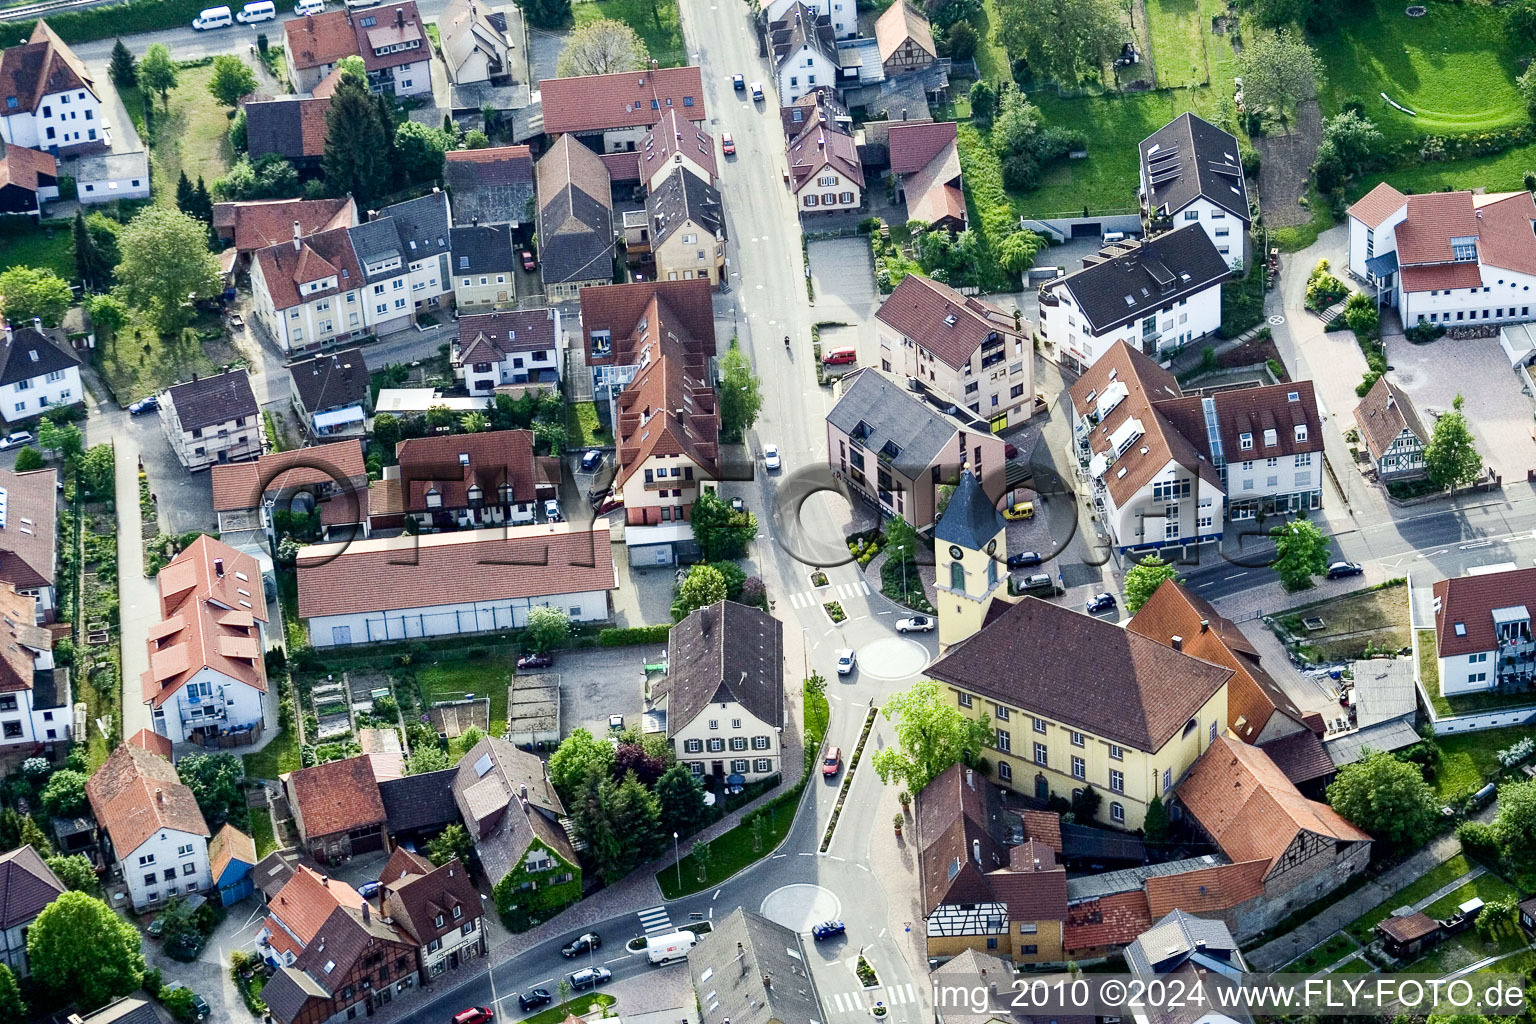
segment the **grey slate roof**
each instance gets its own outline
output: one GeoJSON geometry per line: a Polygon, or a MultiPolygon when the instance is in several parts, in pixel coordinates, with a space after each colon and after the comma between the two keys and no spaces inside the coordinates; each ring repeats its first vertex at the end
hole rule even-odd
{"type": "Polygon", "coordinates": [[[1102,260],[1055,281],[1049,287],[1067,289],[1097,335],[1138,319],[1227,279],[1232,274],[1225,260],[1200,224],[1192,224],[1151,239],[1136,240],[1107,247],[1098,256],[1102,260]]]}
{"type": "Polygon", "coordinates": [[[379,784],[380,796],[385,808],[387,825],[392,834],[440,827],[459,822],[458,811],[453,799],[452,786],[459,769],[455,767],[427,773],[386,780],[379,784]]]}
{"type": "Polygon", "coordinates": [[[1074,902],[1141,889],[1149,878],[1171,876],[1224,865],[1230,863],[1225,856],[1218,854],[1208,854],[1198,857],[1152,864],[1105,873],[1068,878],[1068,900],[1074,902]]]}
{"type": "Polygon", "coordinates": [[[826,1020],[813,982],[808,973],[797,933],[757,914],[739,908],[724,919],[715,922],[713,933],[690,953],[688,962],[700,1003],[701,1024],[766,1024],[776,1021],[792,1024],[826,1020]]]}
{"type": "Polygon", "coordinates": [[[370,390],[370,376],[360,348],[355,347],[293,363],[289,369],[293,384],[307,412],[312,415],[328,410],[366,403],[370,390]]]}
{"type": "Polygon", "coordinates": [[[935,528],[935,540],[947,544],[957,544],[973,550],[980,550],[1003,529],[1005,522],[983,489],[975,474],[966,469],[962,474],[942,517],[935,528]]]}
{"type": "Polygon", "coordinates": [[[440,190],[425,196],[386,207],[379,211],[379,217],[392,220],[398,233],[403,257],[407,262],[421,260],[430,256],[449,251],[449,232],[450,222],[448,196],[440,190]]]}
{"type": "Polygon", "coordinates": [[[1209,920],[1175,909],[1126,947],[1123,954],[1131,971],[1137,974],[1168,973],[1193,959],[1200,966],[1226,974],[1242,974],[1245,967],[1236,941],[1227,925],[1219,920],[1209,920]]]}
{"type": "Polygon", "coordinates": [[[170,1016],[150,1001],[140,997],[123,997],[90,1014],[82,1016],[83,1024],[170,1024],[170,1016]]]}
{"type": "Polygon", "coordinates": [[[528,220],[529,201],[534,195],[533,163],[525,147],[506,147],[514,152],[494,161],[448,160],[445,165],[445,179],[452,196],[452,214],[456,225],[491,224],[514,222],[522,223],[528,220]]]}
{"type": "Polygon", "coordinates": [[[31,325],[13,328],[9,339],[0,338],[0,387],[81,364],[81,360],[69,345],[65,332],[59,328],[37,328],[31,325]]]}
{"type": "Polygon", "coordinates": [[[1250,214],[1238,145],[1234,136],[1190,113],[1184,113],[1140,143],[1141,177],[1148,183],[1149,205],[1152,209],[1172,215],[1202,197],[1248,223],[1250,214]]]}
{"type": "Polygon", "coordinates": [[[610,278],[615,242],[609,174],[598,156],[568,134],[562,135],[537,164],[540,205],[537,220],[542,280],[547,284],[610,278]]]}
{"type": "Polygon", "coordinates": [[[784,725],[783,643],[781,622],[757,608],[726,600],[694,611],[674,626],[668,638],[668,675],[654,687],[657,696],[667,695],[668,735],[691,724],[710,705],[733,700],[770,727],[784,725]]]}
{"type": "Polygon", "coordinates": [[[349,239],[366,278],[370,282],[398,276],[405,271],[406,256],[402,248],[399,233],[393,222],[388,219],[380,219],[347,229],[349,239]],[[402,262],[402,268],[383,271],[367,277],[367,266],[372,262],[385,259],[391,256],[398,256],[402,262]]]}
{"type": "Polygon", "coordinates": [[[189,431],[229,421],[242,416],[254,417],[260,413],[246,369],[237,369],[220,374],[176,385],[168,389],[168,397],[175,407],[181,428],[189,431]]]}
{"type": "Polygon", "coordinates": [[[515,270],[518,265],[509,227],[505,223],[492,226],[456,227],[451,229],[452,256],[450,274],[469,274],[504,273],[515,270]]]}
{"type": "Polygon", "coordinates": [[[891,466],[908,479],[914,479],[932,465],[946,445],[962,430],[986,429],[985,425],[974,425],[955,416],[947,415],[901,384],[873,368],[866,367],[844,377],[842,395],[827,415],[826,420],[838,429],[861,442],[867,450],[877,455],[890,445],[896,453],[891,466]]]}
{"type": "Polygon", "coordinates": [[[323,987],[306,973],[290,966],[286,966],[277,970],[268,981],[263,989],[262,998],[267,1004],[273,1018],[280,1021],[292,1021],[310,999],[328,999],[329,995],[323,987]]]}
{"type": "Polygon", "coordinates": [[[707,234],[724,239],[726,235],[720,192],[694,174],[679,166],[646,198],[647,217],[652,225],[652,242],[653,248],[661,245],[681,227],[690,222],[707,234]]]}

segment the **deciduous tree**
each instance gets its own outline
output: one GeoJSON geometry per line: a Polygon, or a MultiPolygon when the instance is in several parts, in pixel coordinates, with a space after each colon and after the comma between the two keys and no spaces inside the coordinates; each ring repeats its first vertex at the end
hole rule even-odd
{"type": "Polygon", "coordinates": [[[564,646],[568,640],[570,627],[567,613],[559,608],[548,606],[536,606],[529,611],[525,629],[525,636],[532,648],[540,654],[564,646]]]}
{"type": "Polygon", "coordinates": [[[1493,834],[1502,855],[1524,872],[1536,865],[1536,782],[1510,782],[1498,787],[1498,813],[1493,823],[1493,834]]]}
{"type": "Polygon", "coordinates": [[[758,525],[755,516],[749,511],[736,512],[726,502],[713,492],[705,491],[697,497],[692,507],[690,522],[695,540],[699,543],[705,561],[716,561],[743,557],[757,534],[758,525]]]}
{"type": "MultiPolygon", "coordinates": [[[[100,889],[99,880],[90,859],[84,853],[83,854],[57,855],[46,860],[47,865],[68,889],[94,895],[99,894],[100,889]]],[[[0,1013],[0,1020],[6,1019],[0,1013]]]]}
{"type": "Polygon", "coordinates": [[[1177,568],[1154,553],[1145,557],[1125,573],[1124,592],[1127,609],[1134,614],[1148,601],[1164,581],[1183,582],[1177,568]]]}
{"type": "Polygon", "coordinates": [[[217,295],[220,289],[218,262],[208,249],[206,225],[181,212],[161,207],[149,207],[137,215],[124,229],[122,235],[123,259],[117,268],[123,296],[133,305],[148,312],[162,333],[169,333],[182,323],[189,300],[217,295]]]}
{"type": "Polygon", "coordinates": [[[455,858],[467,864],[473,853],[473,843],[464,827],[458,823],[446,827],[443,832],[425,845],[426,856],[433,864],[440,866],[455,858]]]}
{"type": "Polygon", "coordinates": [[[407,775],[420,775],[453,767],[454,763],[446,750],[434,743],[424,743],[413,746],[405,765],[407,775]]]}
{"type": "Polygon", "coordinates": [[[415,184],[438,181],[443,177],[446,152],[455,145],[456,139],[449,136],[443,131],[408,119],[397,126],[394,133],[396,152],[396,172],[405,184],[415,184]]]}
{"type": "Polygon", "coordinates": [[[228,753],[200,754],[194,753],[183,756],[177,763],[177,772],[182,781],[192,792],[207,823],[215,832],[225,821],[232,821],[239,827],[244,825],[247,819],[246,806],[242,790],[244,775],[244,764],[239,756],[228,753]]]}
{"type": "Polygon", "coordinates": [[[13,972],[8,964],[0,964],[0,1020],[21,1021],[28,1019],[29,1009],[21,994],[20,989],[13,972]]]}
{"type": "Polygon", "coordinates": [[[50,815],[57,817],[73,817],[86,807],[86,775],[80,772],[64,769],[53,773],[44,788],[41,797],[44,807],[50,815]]]}
{"type": "Polygon", "coordinates": [[[1480,473],[1483,463],[1462,409],[1464,402],[1462,396],[1458,394],[1453,403],[1452,411],[1444,414],[1437,421],[1424,451],[1424,462],[1430,481],[1439,487],[1448,488],[1467,485],[1475,481],[1480,473]]]}
{"type": "Polygon", "coordinates": [[[127,323],[130,315],[128,306],[116,295],[104,294],[89,297],[86,302],[86,306],[98,335],[105,334],[103,341],[110,341],[127,323]]]}
{"type": "Polygon", "coordinates": [[[1306,519],[1297,518],[1269,531],[1276,544],[1276,556],[1271,566],[1288,589],[1296,590],[1311,586],[1311,577],[1325,572],[1328,564],[1329,539],[1318,527],[1306,519]]]}
{"type": "Polygon", "coordinates": [[[1256,34],[1249,38],[1237,59],[1239,73],[1243,80],[1244,100],[1249,109],[1269,110],[1284,119],[1286,113],[1301,99],[1307,96],[1323,78],[1324,68],[1321,60],[1300,35],[1281,28],[1272,35],[1256,34]]]}
{"type": "Polygon", "coordinates": [[[232,54],[220,54],[213,58],[213,75],[209,83],[209,91],[223,106],[234,107],[242,97],[257,91],[257,81],[253,71],[243,60],[232,54]]]}
{"type": "Polygon", "coordinates": [[[1401,845],[1416,845],[1424,841],[1437,827],[1439,808],[1432,789],[1425,783],[1419,768],[1383,751],[1370,751],[1363,760],[1343,766],[1327,791],[1328,802],[1341,815],[1378,840],[1401,845]]]}
{"type": "Polygon", "coordinates": [[[138,930],[100,900],[80,892],[65,892],[43,909],[27,933],[27,955],[33,979],[62,1002],[72,1000],[88,1010],[98,1008],[113,998],[129,994],[140,985],[145,969],[138,930]]]}
{"type": "Polygon", "coordinates": [[[99,249],[92,235],[82,210],[77,209],[72,225],[72,253],[77,277],[85,290],[93,291],[109,285],[112,274],[112,266],[108,264],[105,254],[99,249]]]}
{"type": "Polygon", "coordinates": [[[1000,0],[998,5],[1001,25],[997,37],[1012,57],[1026,60],[1035,79],[1071,84],[1092,76],[1116,50],[1124,34],[1119,8],[1115,0],[1000,0]]]}
{"type": "Polygon", "coordinates": [[[39,450],[33,446],[29,445],[20,449],[15,460],[14,467],[17,472],[28,472],[44,468],[46,461],[39,450]]]}
{"type": "Polygon", "coordinates": [[[164,44],[156,43],[149,46],[138,67],[138,80],[146,92],[158,93],[161,97],[163,107],[168,108],[168,92],[176,87],[178,80],[177,68],[171,57],[169,50],[164,44]]]}
{"type": "Polygon", "coordinates": [[[643,41],[632,27],[622,22],[604,18],[581,25],[569,34],[557,62],[557,74],[561,77],[577,77],[643,69],[648,65],[650,55],[643,41]]]}
{"type": "Polygon", "coordinates": [[[934,778],[955,763],[978,756],[983,748],[994,741],[992,728],[984,717],[969,719],[962,714],[938,683],[927,679],[888,699],[882,710],[884,717],[895,724],[897,743],[876,752],[871,762],[885,785],[901,784],[909,793],[918,793],[934,778]]]}
{"type": "Polygon", "coordinates": [[[762,405],[761,382],[753,373],[749,362],[733,336],[727,352],[721,361],[721,383],[719,389],[719,410],[721,422],[721,440],[731,444],[741,441],[745,432],[754,424],[762,405]]]}
{"type": "Polygon", "coordinates": [[[694,610],[712,605],[726,599],[727,589],[723,575],[711,565],[700,564],[692,567],[679,587],[678,595],[672,606],[672,613],[675,620],[680,620],[694,610]]]}
{"type": "Polygon", "coordinates": [[[46,327],[57,327],[74,299],[68,282],[49,270],[25,266],[14,266],[0,274],[0,311],[16,326],[29,326],[33,318],[40,318],[46,327]]]}
{"type": "Polygon", "coordinates": [[[604,780],[610,777],[615,758],[614,746],[597,738],[586,728],[578,728],[562,741],[548,761],[549,778],[567,806],[574,805],[578,796],[584,792],[590,779],[604,780]]]}

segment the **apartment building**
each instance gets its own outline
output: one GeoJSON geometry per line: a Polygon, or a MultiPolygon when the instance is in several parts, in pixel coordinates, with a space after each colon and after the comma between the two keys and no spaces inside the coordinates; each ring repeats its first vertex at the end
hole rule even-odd
{"type": "Polygon", "coordinates": [[[1188,226],[1200,226],[1230,268],[1236,269],[1246,260],[1247,228],[1252,218],[1238,143],[1235,136],[1188,112],[1179,116],[1139,144],[1140,192],[1143,220],[1149,236],[1188,226]]]}
{"type": "Polygon", "coordinates": [[[175,385],[160,396],[159,416],[173,452],[184,467],[193,472],[218,464],[258,457],[263,447],[263,424],[246,369],[236,369],[202,379],[175,385]]]}

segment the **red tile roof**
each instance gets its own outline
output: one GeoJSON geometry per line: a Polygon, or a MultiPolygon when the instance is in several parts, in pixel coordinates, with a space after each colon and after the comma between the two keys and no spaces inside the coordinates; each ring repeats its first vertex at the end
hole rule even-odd
{"type": "Polygon", "coordinates": [[[254,264],[260,268],[274,307],[280,310],[363,286],[365,281],[347,229],[335,228],[303,238],[297,250],[291,241],[258,250],[253,257],[254,264]],[[315,272],[325,266],[333,268],[338,280],[334,286],[321,290],[308,292],[300,299],[299,286],[331,275],[315,272]]]}
{"type": "Polygon", "coordinates": [[[968,365],[973,355],[994,333],[1004,335],[1006,346],[1016,337],[1013,318],[998,307],[975,297],[966,297],[948,286],[918,274],[908,274],[881,306],[876,315],[878,320],[927,349],[948,365],[957,369],[968,365]],[[955,324],[948,324],[947,317],[955,317],[955,324]]]}
{"type": "Polygon", "coordinates": [[[1524,606],[1527,610],[1536,606],[1536,567],[1480,575],[1456,577],[1436,582],[1433,587],[1438,656],[1442,658],[1495,650],[1499,643],[1492,613],[1497,609],[1524,606]]]}
{"type": "Polygon", "coordinates": [[[714,138],[690,120],[678,108],[674,107],[665,112],[662,118],[643,139],[637,153],[642,176],[648,178],[659,168],[683,156],[703,169],[712,181],[717,172],[714,138]]]}
{"type": "Polygon", "coordinates": [[[350,197],[338,199],[303,200],[288,199],[223,203],[215,204],[215,224],[227,223],[238,251],[250,252],[269,246],[292,242],[294,222],[298,222],[301,237],[338,227],[354,226],[357,218],[354,203],[350,197]]]}
{"type": "Polygon", "coordinates": [[[612,589],[615,581],[609,534],[605,524],[589,532],[577,524],[555,524],[480,531],[362,540],[349,543],[313,545],[300,550],[298,558],[299,615],[304,618],[481,601],[493,601],[612,589]]]}
{"type": "Polygon", "coordinates": [[[1492,195],[1473,196],[1479,223],[1479,257],[1482,264],[1536,276],[1536,235],[1531,228],[1536,219],[1536,203],[1528,191],[1492,195]]]}
{"type": "Polygon", "coordinates": [[[161,571],[157,579],[163,619],[147,631],[148,668],[141,676],[144,701],[157,709],[202,671],[211,670],[265,693],[267,689],[260,626],[267,618],[261,568],[254,558],[203,534],[161,571]]]}
{"type": "Polygon", "coordinates": [[[209,843],[208,853],[212,878],[217,882],[231,862],[243,863],[254,867],[258,860],[254,840],[227,822],[209,843]]]}
{"type": "Polygon", "coordinates": [[[696,359],[704,361],[717,352],[711,288],[707,280],[697,280],[649,282],[583,288],[579,293],[582,329],[586,332],[583,341],[588,366],[615,363],[623,365],[638,361],[638,351],[653,334],[651,325],[665,322],[667,330],[678,335],[684,345],[697,351],[696,359]],[[611,341],[611,354],[604,356],[594,354],[590,336],[607,331],[611,341]]]}
{"type": "Polygon", "coordinates": [[[263,454],[255,461],[214,466],[211,471],[213,507],[215,511],[234,511],[258,508],[267,494],[300,490],[317,485],[347,490],[366,487],[367,473],[360,439],[354,438],[280,453],[263,454]]]}
{"type": "Polygon", "coordinates": [[[1348,208],[1348,215],[1359,220],[1373,230],[1404,205],[1407,197],[1389,184],[1382,182],[1348,208]]]}
{"type": "Polygon", "coordinates": [[[804,188],[817,188],[816,181],[822,169],[829,167],[839,174],[863,187],[865,181],[855,142],[851,136],[832,125],[813,122],[807,125],[798,137],[790,143],[788,150],[790,172],[793,180],[793,191],[797,194],[804,188]]]}
{"type": "Polygon", "coordinates": [[[520,504],[535,501],[539,482],[536,474],[532,431],[522,429],[407,439],[397,443],[396,454],[406,511],[415,513],[469,508],[468,490],[474,486],[480,487],[480,500],[495,505],[505,486],[511,488],[506,494],[508,503],[520,504]],[[441,504],[428,505],[428,491],[436,491],[441,504]]]}
{"type": "Polygon", "coordinates": [[[1158,920],[1176,908],[1194,914],[1213,914],[1239,905],[1262,895],[1270,863],[1267,859],[1216,866],[1177,874],[1151,877],[1146,880],[1145,891],[1152,917],[1158,920]]]}
{"type": "Polygon", "coordinates": [[[274,933],[291,932],[302,947],[312,940],[336,908],[360,909],[365,901],[355,889],[341,880],[321,875],[306,865],[298,864],[291,878],[268,904],[269,915],[282,923],[276,927],[269,926],[274,933]]]}
{"type": "Polygon", "coordinates": [[[1481,287],[1482,275],[1477,263],[1473,262],[1445,263],[1417,266],[1401,266],[1400,271],[1403,287],[1406,292],[1418,292],[1451,289],[1481,287]]]}
{"type": "Polygon", "coordinates": [[[191,790],[182,784],[169,761],[140,747],[121,744],[87,782],[87,796],[97,821],[109,833],[117,858],[124,860],[162,828],[208,837],[210,833],[191,790]]]}
{"type": "Polygon", "coordinates": [[[344,57],[359,54],[357,37],[352,24],[350,11],[340,10],[292,19],[284,23],[285,42],[289,58],[299,71],[338,62],[344,57]]]}
{"type": "Polygon", "coordinates": [[[624,151],[622,152],[600,154],[599,158],[609,173],[610,183],[633,183],[641,181],[640,156],[639,152],[624,151]]]}
{"type": "Polygon", "coordinates": [[[43,20],[38,20],[27,42],[0,52],[0,97],[17,97],[19,109],[35,112],[42,100],[50,94],[83,88],[94,91],[93,80],[83,63],[43,20]]]}
{"type": "Polygon", "coordinates": [[[882,62],[889,60],[909,38],[930,56],[935,56],[936,52],[931,25],[928,18],[904,0],[897,0],[876,21],[875,34],[882,62]]]}
{"type": "Polygon", "coordinates": [[[0,521],[0,581],[7,582],[21,590],[53,585],[56,576],[57,494],[57,470],[51,469],[16,472],[0,469],[0,489],[6,493],[8,515],[0,521]]]}
{"type": "Polygon", "coordinates": [[[1428,442],[1430,434],[1420,419],[1410,397],[1383,374],[1377,381],[1355,409],[1354,418],[1361,435],[1372,458],[1379,461],[1406,428],[1423,444],[1428,442]]]}
{"type": "Polygon", "coordinates": [[[17,692],[33,689],[37,655],[41,652],[53,650],[53,636],[47,629],[35,625],[36,611],[36,598],[23,594],[19,594],[11,584],[0,582],[0,692],[17,692]]]}
{"type": "Polygon", "coordinates": [[[692,358],[689,349],[663,332],[658,324],[658,339],[640,350],[654,347],[648,362],[619,396],[616,429],[618,469],[615,486],[620,487],[653,457],[684,456],[693,462],[707,479],[719,476],[719,419],[713,387],[708,382],[706,366],[692,358]]]}
{"type": "Polygon", "coordinates": [[[891,171],[897,174],[908,174],[922,169],[947,147],[957,141],[957,124],[953,122],[931,122],[914,124],[899,123],[890,125],[888,131],[891,171]]]}
{"type": "Polygon", "coordinates": [[[1221,735],[1200,756],[1176,790],[1180,803],[1233,862],[1263,861],[1273,864],[1302,832],[1342,842],[1370,842],[1370,836],[1343,818],[1328,805],[1307,799],[1291,783],[1263,750],[1221,735]]]}
{"type": "Polygon", "coordinates": [[[169,738],[158,734],[146,728],[140,730],[126,741],[130,745],[138,747],[169,760],[172,756],[173,747],[169,738]]]}
{"type": "Polygon", "coordinates": [[[1147,894],[1139,889],[1100,897],[1073,904],[1068,907],[1068,915],[1063,931],[1063,945],[1068,951],[1127,944],[1149,928],[1155,915],[1150,912],[1147,894]]]}
{"type": "Polygon", "coordinates": [[[545,132],[551,135],[566,133],[585,133],[633,127],[648,127],[657,123],[666,111],[673,108],[681,110],[691,121],[702,122],[707,120],[700,68],[682,67],[578,77],[546,79],[540,83],[545,132]]]}
{"type": "Polygon", "coordinates": [[[57,185],[57,165],[54,157],[40,151],[0,142],[0,188],[13,184],[34,194],[40,187],[57,185]]]}
{"type": "Polygon", "coordinates": [[[1059,855],[1062,851],[1061,819],[1059,813],[1034,810],[1025,810],[1020,812],[1025,836],[1029,839],[1043,844],[1059,855]]]}
{"type": "Polygon", "coordinates": [[[383,823],[386,815],[369,755],[358,755],[292,772],[287,781],[301,822],[306,841],[383,823]]]}
{"type": "Polygon", "coordinates": [[[1399,263],[1404,267],[1416,264],[1451,262],[1454,257],[1451,242],[1452,237],[1476,237],[1479,227],[1470,191],[1459,192],[1419,194],[1407,197],[1407,218],[1397,226],[1396,234],[1399,263]]]}
{"type": "Polygon", "coordinates": [[[430,62],[433,58],[431,44],[415,0],[396,0],[378,7],[376,12],[363,12],[352,17],[356,35],[356,52],[360,53],[369,73],[421,61],[430,62]],[[371,26],[365,23],[370,13],[376,13],[377,23],[371,26]]]}

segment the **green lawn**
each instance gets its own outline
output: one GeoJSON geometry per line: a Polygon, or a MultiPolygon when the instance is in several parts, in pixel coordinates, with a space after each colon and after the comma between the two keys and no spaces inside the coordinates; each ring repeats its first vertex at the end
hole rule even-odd
{"type": "Polygon", "coordinates": [[[1492,941],[1485,941],[1471,930],[1455,936],[1432,949],[1422,958],[1404,967],[1404,973],[1436,975],[1444,974],[1464,968],[1487,957],[1512,952],[1527,944],[1517,925],[1510,921],[1500,926],[1492,941]]]}
{"type": "Polygon", "coordinates": [[[1157,84],[1163,88],[1208,84],[1209,74],[1205,38],[1209,33],[1209,22],[1198,0],[1147,0],[1146,8],[1151,44],[1151,56],[1157,70],[1157,84]]]}
{"type": "Polygon", "coordinates": [[[1500,770],[1496,752],[1511,746],[1519,740],[1534,733],[1529,727],[1512,727],[1503,729],[1449,735],[1437,738],[1436,742],[1441,752],[1439,772],[1435,785],[1437,796],[1443,800],[1470,794],[1479,789],[1500,770]]]}
{"type": "MultiPolygon", "coordinates": [[[[252,808],[250,816],[250,829],[251,837],[255,842],[257,857],[261,858],[276,849],[278,845],[272,824],[270,812],[267,808],[252,808]]],[[[295,762],[294,769],[299,766],[295,762]]]]}
{"type": "Polygon", "coordinates": [[[1522,50],[1513,33],[1505,33],[1505,12],[1484,3],[1430,4],[1425,17],[1405,18],[1401,0],[1368,0],[1352,6],[1336,27],[1312,40],[1328,71],[1319,96],[1325,116],[1334,113],[1351,98],[1364,104],[1365,111],[1391,141],[1433,134],[1457,134],[1505,128],[1526,122],[1529,118],[1515,84],[1522,50]],[[1417,117],[1402,113],[1382,99],[1381,93],[1416,112],[1417,117]]]}
{"type": "Polygon", "coordinates": [[[605,993],[590,993],[592,994],[577,995],[563,1004],[549,1008],[523,1019],[519,1024],[559,1024],[569,1016],[579,1016],[612,1006],[616,1002],[616,998],[605,993]]]}
{"type": "Polygon", "coordinates": [[[263,749],[244,757],[246,776],[253,778],[276,780],[280,774],[300,769],[300,755],[296,732],[291,729],[283,729],[277,733],[263,749]]]}
{"type": "Polygon", "coordinates": [[[1363,944],[1370,940],[1376,924],[1385,919],[1395,909],[1412,904],[1425,897],[1471,870],[1471,865],[1465,855],[1457,854],[1410,885],[1393,894],[1376,907],[1362,915],[1346,927],[1345,931],[1357,941],[1363,944]]]}
{"type": "Polygon", "coordinates": [[[1374,973],[1376,968],[1371,962],[1363,957],[1358,957],[1330,973],[1335,974],[1353,974],[1374,973]]]}
{"type": "Polygon", "coordinates": [[[1316,948],[1281,969],[1281,973],[1293,973],[1312,974],[1338,961],[1360,947],[1348,934],[1338,933],[1316,948]]]}
{"type": "MultiPolygon", "coordinates": [[[[1477,896],[1486,902],[1507,898],[1518,900],[1519,894],[1515,887],[1501,877],[1489,871],[1425,908],[1424,912],[1432,918],[1443,919],[1453,916],[1461,905],[1477,896]]],[[[1511,920],[1503,925],[1511,931],[1516,929],[1511,920]]]]}
{"type": "Polygon", "coordinates": [[[1278,618],[1278,625],[1290,636],[1299,640],[1298,654],[1307,661],[1324,663],[1365,657],[1367,645],[1379,650],[1395,651],[1410,644],[1409,628],[1408,591],[1406,583],[1400,581],[1396,585],[1353,592],[1293,609],[1278,618]],[[1322,619],[1322,628],[1309,630],[1303,621],[1311,618],[1322,619]]]}
{"type": "MultiPolygon", "coordinates": [[[[226,173],[234,158],[227,136],[232,111],[217,102],[207,88],[213,74],[212,66],[178,69],[178,86],[170,92],[168,110],[156,98],[149,142],[152,162],[152,184],[155,201],[161,205],[174,205],[176,184],[183,171],[194,184],[201,175],[208,185],[226,173]]],[[[134,114],[135,123],[139,125],[142,108],[142,96],[136,86],[121,90],[124,107],[134,114]]]]}
{"type": "Polygon", "coordinates": [[[682,859],[680,886],[678,866],[668,866],[657,873],[656,877],[665,899],[671,900],[715,886],[744,868],[767,855],[781,843],[789,831],[804,784],[803,779],[800,785],[776,798],[759,811],[743,819],[741,823],[709,842],[711,857],[705,879],[700,881],[692,854],[682,859]],[[764,819],[760,844],[754,844],[752,821],[756,816],[764,819]]]}
{"type": "Polygon", "coordinates": [[[572,5],[572,10],[576,27],[600,19],[610,19],[627,24],[639,34],[652,57],[664,67],[684,66],[688,61],[675,0],[590,0],[572,5]]]}
{"type": "MultiPolygon", "coordinates": [[[[205,376],[215,373],[217,369],[207,355],[201,342],[184,341],[181,335],[165,340],[145,317],[139,316],[109,343],[98,346],[92,353],[91,358],[121,404],[159,392],[173,384],[192,379],[193,375],[205,376]]],[[[219,318],[212,314],[201,314],[193,328],[209,331],[219,330],[219,318]]]]}
{"type": "Polygon", "coordinates": [[[17,217],[0,218],[0,272],[15,266],[26,266],[50,270],[69,281],[74,275],[71,226],[69,221],[47,221],[41,226],[35,225],[29,218],[17,217]]]}
{"type": "Polygon", "coordinates": [[[597,445],[613,445],[613,434],[603,428],[594,402],[583,402],[570,405],[567,409],[567,425],[568,443],[571,447],[582,448],[597,445]]]}
{"type": "Polygon", "coordinates": [[[1405,193],[1424,193],[1440,190],[1447,186],[1457,190],[1484,187],[1490,192],[1519,190],[1523,188],[1523,173],[1536,168],[1536,144],[1512,148],[1494,155],[1431,163],[1418,163],[1386,173],[1363,177],[1351,187],[1351,199],[1356,198],[1384,180],[1405,193]]]}
{"type": "Polygon", "coordinates": [[[983,0],[981,13],[972,18],[977,37],[977,46],[974,58],[982,78],[996,85],[1010,78],[1010,64],[1007,53],[995,36],[996,27],[1001,26],[1001,20],[997,12],[995,0],[983,0]]]}
{"type": "Polygon", "coordinates": [[[505,733],[508,710],[508,689],[513,673],[514,656],[502,654],[493,654],[483,659],[445,662],[421,666],[416,674],[424,698],[428,704],[439,701],[461,699],[467,694],[490,698],[490,731],[497,736],[505,733]]]}

